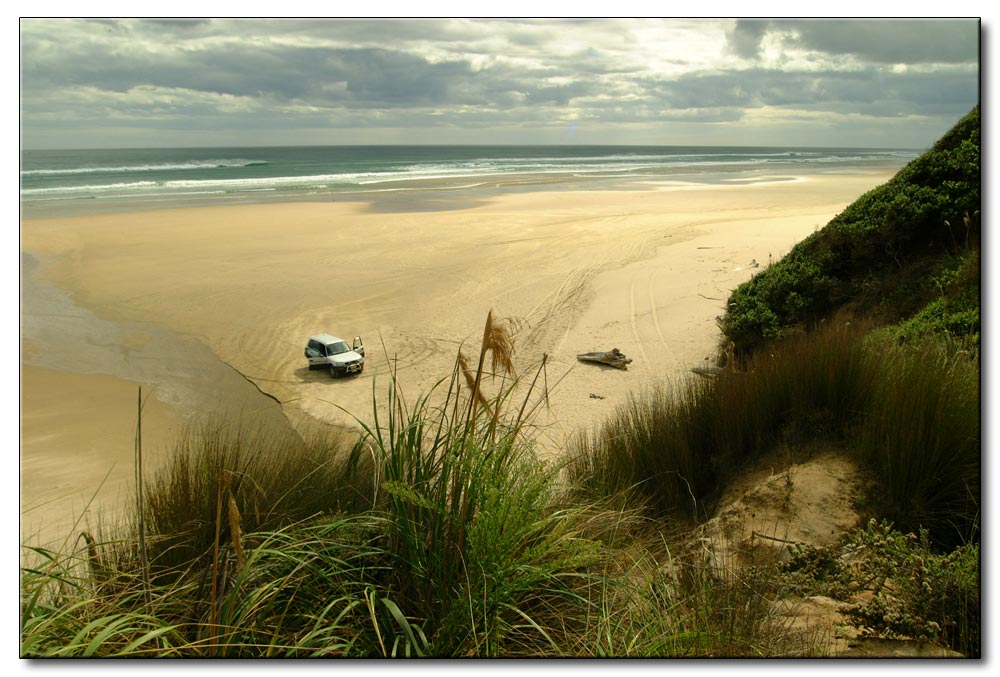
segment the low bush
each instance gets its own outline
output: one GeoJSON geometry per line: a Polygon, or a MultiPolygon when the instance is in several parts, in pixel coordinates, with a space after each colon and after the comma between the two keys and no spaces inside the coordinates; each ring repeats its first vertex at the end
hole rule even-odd
{"type": "MultiPolygon", "coordinates": [[[[734,343],[737,354],[745,355],[760,350],[795,327],[810,328],[847,306],[868,314],[878,312],[890,323],[901,322],[938,296],[939,290],[921,283],[933,277],[942,260],[980,247],[979,211],[981,207],[980,118],[978,105],[925,153],[898,172],[890,181],[860,197],[819,231],[795,245],[788,255],[733,291],[721,323],[722,332],[734,343]],[[897,294],[902,287],[910,287],[906,295],[897,294]]],[[[972,317],[960,320],[967,325],[972,317]]]]}
{"type": "Polygon", "coordinates": [[[931,542],[928,530],[922,528],[918,533],[897,531],[889,521],[871,519],[866,526],[853,531],[839,549],[798,548],[782,568],[786,583],[801,596],[820,594],[851,603],[844,606],[845,617],[860,631],[860,636],[929,640],[969,657],[978,658],[981,654],[980,546],[974,543],[967,543],[943,553],[931,542]]]}

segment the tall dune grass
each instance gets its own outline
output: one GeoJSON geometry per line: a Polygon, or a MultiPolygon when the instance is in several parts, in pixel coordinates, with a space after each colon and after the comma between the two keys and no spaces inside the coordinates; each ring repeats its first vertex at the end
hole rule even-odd
{"type": "Polygon", "coordinates": [[[956,351],[927,338],[913,349],[872,346],[878,356],[879,374],[863,426],[856,438],[857,447],[863,459],[875,469],[880,480],[877,487],[883,514],[901,530],[917,532],[922,528],[928,529],[934,542],[951,548],[979,538],[981,482],[981,411],[979,359],[961,351],[956,351]]]}
{"type": "Polygon", "coordinates": [[[634,397],[597,430],[577,438],[571,448],[566,474],[584,497],[633,496],[660,517],[685,518],[700,516],[729,479],[755,458],[782,445],[819,437],[842,440],[877,473],[881,504],[879,509],[902,529],[932,528],[931,537],[946,546],[977,538],[980,458],[979,358],[935,343],[899,346],[887,341],[869,340],[864,324],[831,323],[828,327],[786,341],[709,380],[692,381],[671,392],[659,389],[634,397]]]}
{"type": "MultiPolygon", "coordinates": [[[[167,472],[148,481],[144,506],[153,575],[147,585],[134,530],[68,554],[38,553],[43,562],[26,570],[22,580],[22,655],[172,655],[218,657],[336,655],[345,656],[441,656],[566,655],[589,644],[583,639],[598,616],[603,591],[616,585],[602,574],[611,549],[593,535],[604,531],[594,509],[560,503],[552,469],[538,462],[521,436],[534,393],[515,403],[507,380],[495,397],[484,396],[487,355],[511,350],[508,338],[489,321],[470,389],[462,388],[458,360],[443,405],[431,407],[428,395],[407,406],[392,375],[387,390],[387,421],[378,418],[350,448],[335,438],[319,445],[224,423],[201,428],[182,441],[167,472]]],[[[504,355],[490,355],[503,380],[510,378],[504,355]]]]}
{"type": "Polygon", "coordinates": [[[602,546],[582,534],[584,510],[555,510],[554,471],[537,460],[521,435],[532,398],[543,397],[529,388],[522,402],[512,400],[511,363],[512,340],[504,326],[488,317],[475,373],[459,355],[442,404],[433,409],[424,395],[408,410],[393,378],[388,389],[388,421],[377,417],[359,444],[371,449],[381,490],[375,507],[386,515],[390,578],[384,586],[403,618],[412,619],[422,633],[395,637],[411,652],[435,655],[559,655],[567,643],[567,633],[578,632],[593,611],[595,578],[588,568],[602,558],[602,546]],[[488,355],[496,376],[507,381],[494,398],[485,397],[482,392],[488,355]]]}
{"type": "Polygon", "coordinates": [[[146,479],[143,512],[150,545],[150,559],[155,572],[170,572],[175,566],[206,562],[216,541],[232,543],[235,538],[228,518],[218,525],[220,498],[228,505],[224,513],[238,515],[243,531],[269,530],[320,515],[363,508],[372,495],[370,468],[348,462],[354,438],[346,431],[332,428],[324,433],[315,432],[304,438],[285,429],[265,428],[249,420],[203,422],[188,429],[177,443],[163,473],[146,479]]]}
{"type": "Polygon", "coordinates": [[[726,369],[710,379],[695,378],[670,390],[660,387],[633,397],[597,430],[577,437],[569,451],[568,478],[586,494],[593,497],[623,493],[641,496],[659,516],[704,517],[707,502],[747,463],[792,437],[818,433],[837,433],[859,418],[867,404],[872,376],[862,349],[863,328],[842,325],[813,336],[794,338],[773,353],[760,355],[743,363],[740,369],[726,369]]]}
{"type": "Polygon", "coordinates": [[[884,498],[901,519],[966,535],[975,533],[974,498],[978,497],[978,361],[944,351],[935,361],[906,347],[865,344],[862,328],[833,327],[811,341],[793,342],[719,377],[635,398],[592,437],[579,441],[567,470],[575,489],[556,479],[558,468],[538,461],[526,436],[531,410],[546,397],[531,386],[516,399],[509,358],[513,343],[489,319],[475,372],[460,356],[440,399],[429,393],[408,404],[390,372],[382,406],[360,437],[298,438],[222,422],[196,429],[178,445],[174,464],[147,481],[144,506],[150,553],[148,566],[138,555],[140,538],[134,524],[83,538],[65,554],[36,549],[21,578],[21,656],[269,657],[740,656],[808,655],[808,650],[788,646],[768,602],[780,594],[774,569],[729,567],[722,577],[695,557],[670,554],[664,518],[703,515],[713,495],[740,465],[775,445],[817,433],[843,436],[881,473],[884,498]]]}

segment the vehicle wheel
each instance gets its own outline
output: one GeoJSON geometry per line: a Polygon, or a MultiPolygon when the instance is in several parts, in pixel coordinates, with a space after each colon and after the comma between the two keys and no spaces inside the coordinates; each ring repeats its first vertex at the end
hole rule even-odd
{"type": "Polygon", "coordinates": [[[359,374],[364,372],[364,364],[362,364],[358,372],[359,374]]]}
{"type": "Polygon", "coordinates": [[[339,378],[339,374],[335,367],[331,366],[330,371],[332,378],[339,378]]]}

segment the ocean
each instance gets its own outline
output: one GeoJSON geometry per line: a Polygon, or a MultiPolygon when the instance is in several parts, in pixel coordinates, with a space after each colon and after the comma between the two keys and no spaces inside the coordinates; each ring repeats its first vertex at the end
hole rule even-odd
{"type": "Polygon", "coordinates": [[[395,208],[445,208],[501,190],[534,190],[558,184],[564,188],[609,188],[663,181],[695,183],[750,182],[768,177],[871,168],[900,168],[923,151],[910,149],[647,146],[358,146],[84,150],[24,150],[21,154],[20,189],[22,216],[28,217],[138,210],[168,207],[281,201],[366,200],[389,211],[395,208]]]}

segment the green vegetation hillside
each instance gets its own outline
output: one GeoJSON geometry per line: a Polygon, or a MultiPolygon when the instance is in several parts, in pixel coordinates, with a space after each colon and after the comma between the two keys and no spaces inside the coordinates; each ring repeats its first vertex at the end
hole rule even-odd
{"type": "Polygon", "coordinates": [[[863,195],[820,230],[796,245],[786,257],[734,290],[720,328],[743,356],[798,329],[808,328],[842,310],[864,314],[880,324],[899,324],[890,331],[902,341],[927,332],[946,332],[969,346],[978,346],[980,327],[979,303],[980,113],[978,105],[923,155],[911,162],[887,183],[863,195]]]}

